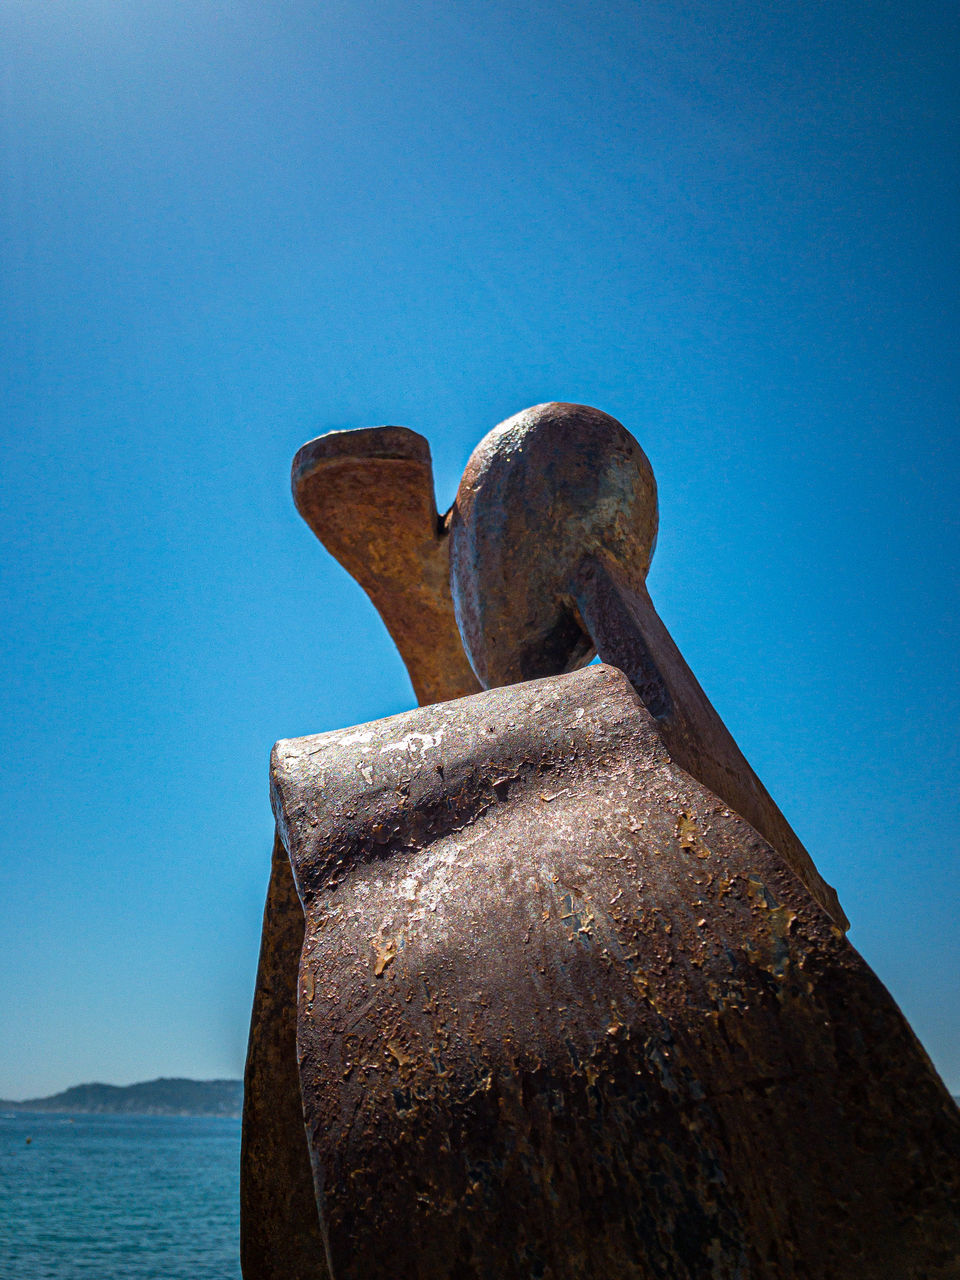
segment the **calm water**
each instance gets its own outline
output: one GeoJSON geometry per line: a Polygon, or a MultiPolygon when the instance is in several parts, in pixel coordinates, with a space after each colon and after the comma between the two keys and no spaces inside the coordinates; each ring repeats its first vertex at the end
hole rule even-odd
{"type": "Polygon", "coordinates": [[[239,1119],[96,1116],[31,1115],[0,1112],[0,1280],[239,1280],[239,1119]]]}

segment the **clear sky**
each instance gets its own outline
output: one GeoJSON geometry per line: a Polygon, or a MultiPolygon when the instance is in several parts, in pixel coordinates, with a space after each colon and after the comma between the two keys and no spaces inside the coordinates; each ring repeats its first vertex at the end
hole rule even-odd
{"type": "Polygon", "coordinates": [[[852,940],[893,992],[954,1092],[960,1092],[958,479],[960,40],[954,4],[529,0],[190,0],[0,0],[0,379],[3,409],[0,954],[0,1097],[36,1096],[82,1081],[241,1074],[271,844],[267,757],[273,740],[353,724],[412,706],[406,673],[371,606],[300,521],[289,497],[289,460],[302,441],[329,429],[399,422],[431,439],[440,507],[448,505],[472,445],[503,417],[547,399],[587,402],[618,416],[648,451],[661,489],[661,531],[650,591],[686,658],[848,911],[852,940]]]}

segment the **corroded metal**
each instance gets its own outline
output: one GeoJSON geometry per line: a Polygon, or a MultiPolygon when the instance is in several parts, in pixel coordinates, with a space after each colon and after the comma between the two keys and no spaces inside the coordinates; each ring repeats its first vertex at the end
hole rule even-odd
{"type": "Polygon", "coordinates": [[[737,746],[658,617],[645,586],[658,526],[656,485],[649,462],[639,445],[617,420],[588,406],[554,403],[531,408],[500,424],[478,445],[468,463],[451,514],[451,578],[457,619],[469,659],[486,688],[574,669],[595,655],[624,671],[655,718],[663,740],[675,761],[747,819],[785,859],[839,926],[849,927],[834,890],[821,878],[809,854],[737,746]]]}
{"type": "MultiPolygon", "coordinates": [[[[292,486],[296,506],[318,538],[367,591],[402,654],[419,702],[453,699],[480,688],[465,657],[455,622],[449,588],[446,527],[436,513],[429,446],[422,437],[401,427],[330,433],[305,445],[293,459],[292,486]]],[[[241,1160],[241,1263],[245,1280],[324,1280],[327,1274],[303,1121],[296,1057],[296,976],[303,939],[303,915],[285,852],[277,844],[271,868],[245,1070],[243,1141],[241,1160]]]]}
{"type": "Polygon", "coordinates": [[[297,509],[324,546],[365,590],[381,616],[407,667],[419,703],[426,704],[478,691],[480,687],[466,657],[456,625],[450,591],[447,528],[437,513],[429,445],[423,437],[401,426],[330,432],[302,446],[292,464],[292,490],[297,509]]]}
{"type": "Polygon", "coordinates": [[[718,796],[677,765],[659,724],[621,672],[601,666],[423,709],[352,729],[276,745],[272,770],[273,807],[308,919],[299,982],[299,1049],[304,1108],[330,1271],[334,1280],[529,1280],[703,1280],[942,1280],[956,1276],[960,1245],[960,1116],[892,1000],[780,854],[718,796]]]}
{"type": "Polygon", "coordinates": [[[399,427],[331,434],[305,446],[293,463],[294,500],[316,535],[365,588],[397,643],[425,709],[353,729],[277,745],[271,779],[278,831],[247,1065],[243,1182],[245,1279],[586,1280],[713,1277],[717,1280],[946,1280],[960,1271],[960,1117],[892,1000],[842,936],[846,921],[834,894],[739,751],[658,618],[644,586],[657,529],[656,487],[645,455],[617,421],[584,406],[545,404],[503,423],[474,451],[450,517],[436,515],[427,441],[399,427]],[[467,651],[484,686],[512,685],[452,702],[476,687],[453,620],[453,598],[467,651]],[[597,651],[612,667],[575,670],[597,651]]]}
{"type": "Polygon", "coordinates": [[[241,1268],[245,1280],[326,1280],[328,1274],[317,1212],[308,1147],[306,1143],[296,1055],[296,992],[298,963],[304,935],[304,919],[285,849],[276,838],[263,925],[244,1082],[240,1196],[241,1212],[241,1268]]]}

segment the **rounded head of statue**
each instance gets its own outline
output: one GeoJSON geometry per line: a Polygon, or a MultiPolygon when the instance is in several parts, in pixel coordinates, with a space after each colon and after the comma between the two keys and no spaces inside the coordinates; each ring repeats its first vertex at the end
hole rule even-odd
{"type": "Polygon", "coordinates": [[[648,458],[619,421],[593,407],[549,402],[528,409],[501,423],[480,442],[467,464],[450,517],[451,587],[458,626],[470,664],[486,689],[573,670],[590,661],[596,649],[575,605],[576,582],[586,560],[599,559],[627,581],[644,581],[655,545],[658,519],[656,485],[648,458]]]}

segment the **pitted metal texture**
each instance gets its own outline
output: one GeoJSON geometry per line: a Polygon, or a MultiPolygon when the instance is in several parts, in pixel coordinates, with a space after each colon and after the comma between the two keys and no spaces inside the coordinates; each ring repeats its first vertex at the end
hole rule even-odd
{"type": "Polygon", "coordinates": [[[281,838],[291,858],[307,921],[299,979],[298,1045],[304,1110],[327,1257],[332,1279],[627,1280],[735,1280],[942,1280],[956,1276],[960,1245],[960,1116],[891,998],[797,876],[749,824],[671,760],[654,719],[620,671],[596,666],[321,736],[276,744],[271,789],[281,838]]]}

